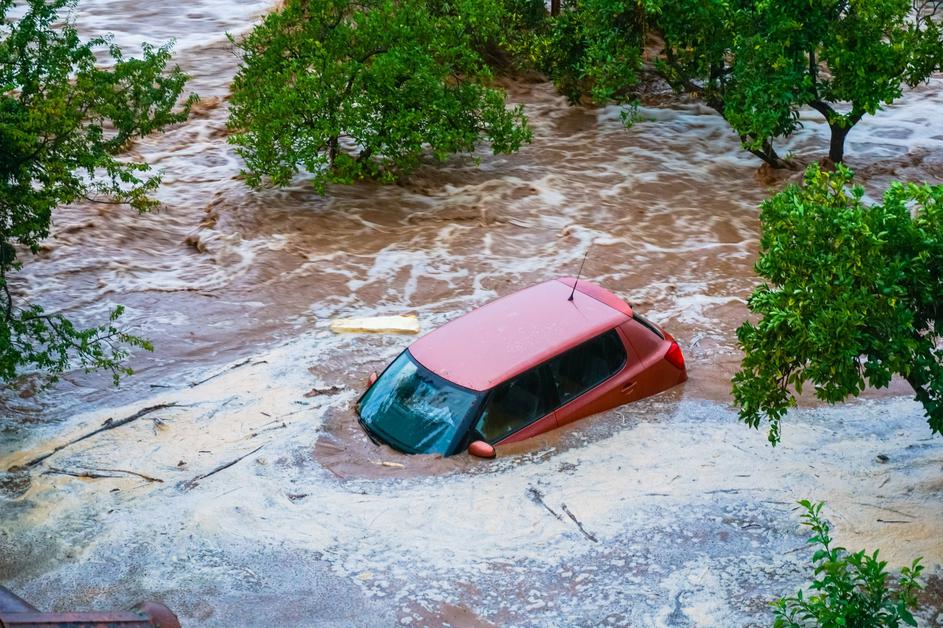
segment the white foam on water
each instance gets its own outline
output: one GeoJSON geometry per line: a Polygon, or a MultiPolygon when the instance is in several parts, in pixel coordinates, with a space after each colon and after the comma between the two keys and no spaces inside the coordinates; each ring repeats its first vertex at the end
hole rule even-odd
{"type": "MultiPolygon", "coordinates": [[[[673,625],[669,618],[683,616],[699,625],[722,625],[743,611],[730,601],[739,564],[709,561],[703,552],[724,552],[723,545],[703,544],[680,569],[670,568],[636,544],[654,536],[692,541],[705,532],[687,518],[692,514],[730,529],[730,535],[752,534],[758,556],[775,547],[802,547],[802,540],[765,522],[771,504],[779,519],[795,521],[788,506],[800,497],[827,500],[837,541],[852,547],[881,547],[883,556],[898,566],[919,553],[931,567],[943,563],[943,518],[939,517],[938,464],[943,446],[934,440],[926,449],[913,450],[913,435],[927,428],[914,402],[855,403],[853,412],[817,410],[791,415],[780,447],[772,451],[761,434],[747,430],[725,410],[709,405],[652,402],[609,415],[606,421],[622,421],[626,427],[569,449],[481,461],[479,472],[427,477],[372,479],[339,481],[320,467],[310,453],[327,410],[345,411],[358,395],[353,372],[335,375],[345,388],[338,394],[306,399],[303,393],[315,383],[303,364],[330,363],[333,356],[365,344],[361,336],[334,336],[316,331],[254,357],[250,363],[192,375],[195,386],[163,392],[133,406],[93,410],[74,417],[52,438],[38,429],[34,449],[3,454],[2,466],[19,463],[112,417],[127,416],[142,406],[176,402],[180,406],[155,413],[161,427],[146,418],[67,448],[44,464],[48,466],[132,469],[165,479],[165,484],[143,484],[136,478],[89,482],[61,476],[34,475],[27,508],[18,515],[17,526],[26,537],[109,516],[107,525],[69,540],[71,550],[88,561],[129,536],[172,534],[185,549],[194,539],[224,547],[236,542],[251,546],[277,539],[280,546],[322,555],[339,576],[356,580],[371,595],[412,603],[416,600],[462,602],[450,583],[459,577],[485,589],[499,565],[519,565],[529,573],[553,573],[576,565],[585,570],[598,561],[600,550],[623,562],[626,551],[670,605],[659,611],[657,625],[673,625]],[[178,484],[260,446],[264,448],[240,463],[183,491],[178,484]],[[907,512],[908,522],[889,540],[881,512],[907,512]],[[890,465],[875,464],[877,453],[890,453],[890,465]],[[590,541],[566,511],[599,543],[590,541]],[[287,427],[265,431],[282,421],[287,427]]],[[[524,597],[501,602],[522,611],[540,599],[524,597]]],[[[567,605],[560,602],[541,611],[544,618],[556,617],[567,605]]],[[[580,599],[591,607],[603,601],[588,593],[580,599]]],[[[495,612],[491,601],[478,600],[481,612],[495,612]]],[[[63,574],[78,568],[73,562],[55,569],[63,574]]],[[[398,348],[392,344],[381,352],[389,360],[398,348]]],[[[159,584],[145,573],[144,587],[159,584]]],[[[788,559],[804,562],[802,553],[788,559]]]]}

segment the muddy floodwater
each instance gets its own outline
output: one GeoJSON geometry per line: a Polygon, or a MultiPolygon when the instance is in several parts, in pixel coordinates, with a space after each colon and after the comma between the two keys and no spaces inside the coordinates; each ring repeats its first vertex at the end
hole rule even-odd
{"type": "MultiPolygon", "coordinates": [[[[29,378],[0,394],[0,472],[42,458],[26,472],[6,472],[0,495],[0,582],[44,609],[124,608],[144,598],[162,600],[194,626],[516,625],[736,626],[770,624],[769,601],[804,583],[809,554],[794,501],[824,500],[838,540],[852,549],[878,547],[895,568],[923,555],[928,587],[920,617],[926,626],[943,622],[943,439],[932,435],[903,384],[836,408],[807,404],[786,419],[781,447],[737,422],[727,392],[739,359],[734,331],[747,315],[745,300],[756,284],[757,203],[799,176],[798,172],[764,173],[721,119],[704,106],[660,96],[641,108],[641,121],[627,131],[616,108],[571,108],[547,83],[506,80],[510,100],[525,105],[535,141],[513,156],[478,155],[425,166],[399,186],[337,186],[319,198],[302,177],[286,190],[250,191],[238,177],[240,162],[226,142],[226,98],[237,61],[223,33],[241,34],[270,7],[268,2],[83,0],[76,11],[86,33],[109,31],[126,50],[176,37],[176,57],[203,99],[189,122],[133,145],[131,153],[165,172],[159,211],[142,217],[123,207],[78,205],[58,210],[52,235],[14,280],[17,293],[93,324],[117,303],[127,306],[126,322],[157,348],[132,360],[137,374],[114,390],[105,376],[73,372],[45,393],[29,378]],[[352,408],[372,370],[384,367],[414,336],[334,334],[327,327],[334,317],[417,314],[424,332],[523,285],[574,273],[591,246],[583,275],[613,290],[676,336],[687,357],[690,381],[659,396],[588,419],[514,448],[500,448],[497,460],[413,458],[372,446],[355,424],[352,408]],[[69,445],[87,432],[150,408],[141,418],[69,445]]],[[[937,77],[855,128],[848,138],[848,161],[873,199],[893,179],[943,182],[943,79],[937,77]]],[[[782,148],[803,165],[824,155],[828,130],[817,113],[803,111],[804,128],[782,148]]]]}

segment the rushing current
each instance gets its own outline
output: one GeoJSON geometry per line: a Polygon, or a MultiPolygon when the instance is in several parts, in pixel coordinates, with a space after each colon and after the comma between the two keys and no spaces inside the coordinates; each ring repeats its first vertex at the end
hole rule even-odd
{"type": "MultiPolygon", "coordinates": [[[[132,359],[136,374],[114,390],[106,376],[73,371],[49,391],[38,391],[30,378],[0,398],[0,471],[25,463],[102,424],[157,404],[173,404],[133,423],[65,448],[35,467],[19,487],[0,494],[0,581],[42,608],[122,608],[148,597],[166,601],[188,625],[521,625],[576,624],[729,626],[768,622],[767,602],[800,586],[808,557],[793,505],[799,498],[824,499],[838,539],[852,547],[878,548],[896,566],[922,554],[931,578],[923,620],[936,622],[943,612],[943,449],[903,387],[837,408],[806,407],[787,418],[782,447],[770,449],[763,435],[737,423],[729,404],[729,381],[739,361],[734,330],[748,316],[745,300],[757,283],[758,204],[800,174],[763,171],[722,119],[698,103],[661,95],[642,105],[639,122],[626,130],[617,107],[571,107],[547,83],[504,79],[510,102],[524,104],[535,140],[513,156],[479,154],[426,165],[398,185],[332,186],[323,198],[300,176],[288,189],[251,191],[240,179],[240,161],[226,141],[227,97],[238,60],[225,34],[242,35],[272,6],[270,2],[81,0],[74,16],[85,34],[110,32],[127,53],[175,39],[175,61],[193,77],[188,88],[202,97],[189,121],[133,144],[129,154],[164,172],[160,210],[144,215],[113,205],[74,205],[56,211],[52,235],[13,280],[16,293],[93,325],[117,303],[127,307],[124,323],[157,347],[132,359]],[[425,331],[523,285],[574,273],[589,250],[583,275],[621,295],[680,340],[691,378],[683,387],[502,452],[497,461],[413,458],[374,448],[352,422],[350,409],[371,370],[384,367],[413,337],[330,333],[333,317],[417,314],[425,331]],[[118,469],[105,478],[76,478],[61,471],[118,469]],[[206,479],[191,481],[248,452],[239,463],[206,479]]],[[[943,79],[935,78],[856,126],[847,139],[847,161],[874,200],[891,180],[943,182],[943,79]]],[[[781,148],[802,165],[827,153],[827,128],[819,115],[806,110],[802,129],[781,148]]]]}

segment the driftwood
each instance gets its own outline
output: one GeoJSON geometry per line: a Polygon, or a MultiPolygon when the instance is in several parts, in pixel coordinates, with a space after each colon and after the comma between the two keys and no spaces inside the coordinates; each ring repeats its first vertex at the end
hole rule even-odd
{"type": "Polygon", "coordinates": [[[110,472],[114,472],[127,474],[139,477],[147,481],[152,482],[162,483],[165,481],[159,478],[153,477],[134,471],[123,469],[95,468],[91,467],[81,467],[91,471],[110,472]]]}
{"type": "Polygon", "coordinates": [[[381,466],[391,468],[396,468],[401,469],[405,468],[405,464],[395,462],[387,461],[383,461],[374,464],[378,464],[381,466]]]}
{"type": "Polygon", "coordinates": [[[95,473],[91,471],[77,471],[52,467],[50,467],[42,473],[45,475],[65,475],[73,477],[96,479],[105,478],[120,478],[120,475],[95,473]]]}
{"type": "Polygon", "coordinates": [[[287,428],[287,423],[283,422],[279,424],[271,427],[264,427],[253,432],[251,432],[248,438],[253,438],[257,437],[261,433],[273,430],[282,429],[287,428]]]}
{"type": "Polygon", "coordinates": [[[564,502],[561,506],[563,510],[568,516],[577,526],[580,531],[585,537],[593,542],[598,542],[598,539],[591,533],[586,530],[583,525],[576,517],[567,507],[564,502]]]}
{"type": "Polygon", "coordinates": [[[531,500],[545,509],[556,518],[562,521],[562,515],[556,512],[547,505],[543,498],[543,494],[539,489],[532,487],[528,487],[527,492],[528,496],[531,500]]]}
{"type": "MultiPolygon", "coordinates": [[[[557,519],[563,522],[563,516],[555,511],[545,502],[543,493],[538,489],[532,486],[527,489],[527,496],[535,503],[541,506],[557,519]]],[[[598,539],[591,533],[586,530],[583,525],[568,508],[565,503],[561,503],[562,509],[566,514],[577,526],[580,531],[585,537],[593,542],[598,542],[598,539]]]]}
{"type": "MultiPolygon", "coordinates": [[[[252,361],[251,357],[243,361],[229,367],[202,380],[190,383],[188,387],[195,387],[223,375],[225,372],[239,368],[248,364],[252,361]]],[[[263,360],[252,364],[266,364],[268,361],[263,360]]]]}
{"type": "Polygon", "coordinates": [[[882,510],[889,512],[907,517],[911,519],[915,519],[915,516],[901,511],[874,504],[862,502],[856,502],[856,504],[870,507],[882,510]]]}
{"type": "Polygon", "coordinates": [[[892,524],[907,524],[912,523],[911,521],[897,520],[891,520],[877,519],[876,521],[881,523],[892,524]]]}
{"type": "Polygon", "coordinates": [[[127,424],[132,422],[155,411],[176,406],[179,404],[173,403],[167,403],[147,407],[140,410],[132,415],[116,421],[110,418],[103,423],[102,426],[77,438],[55,448],[53,450],[26,463],[26,467],[33,467],[65,448],[82,441],[95,435],[127,424]]]}
{"type": "Polygon", "coordinates": [[[191,479],[178,484],[178,488],[185,490],[189,490],[198,485],[200,481],[218,473],[236,464],[245,458],[257,452],[266,445],[262,445],[247,453],[244,454],[229,462],[223,464],[204,474],[198,475],[191,479]]]}
{"type": "Polygon", "coordinates": [[[344,390],[344,387],[336,385],[331,386],[326,388],[313,388],[302,396],[306,398],[310,398],[323,395],[331,395],[336,394],[344,390]]]}
{"type": "Polygon", "coordinates": [[[77,470],[64,469],[55,467],[49,467],[42,475],[47,475],[51,474],[66,475],[74,477],[95,479],[110,478],[120,478],[124,476],[120,475],[115,475],[115,473],[126,474],[136,476],[150,482],[164,483],[164,480],[133,471],[121,469],[116,469],[81,467],[77,470]]]}

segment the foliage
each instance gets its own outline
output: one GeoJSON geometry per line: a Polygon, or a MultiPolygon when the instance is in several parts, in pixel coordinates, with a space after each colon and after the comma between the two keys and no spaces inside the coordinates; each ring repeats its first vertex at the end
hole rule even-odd
{"type": "Polygon", "coordinates": [[[571,0],[544,36],[543,66],[572,102],[585,95],[604,100],[634,84],[645,60],[653,63],[654,70],[676,90],[698,95],[729,122],[740,137],[744,147],[773,166],[786,165],[773,148],[774,139],[791,135],[799,126],[799,109],[807,105],[822,113],[831,128],[830,159],[842,162],[846,134],[861,118],[900,98],[903,84],[915,86],[943,66],[943,39],[936,14],[943,4],[940,0],[925,0],[916,12],[908,0],[634,0],[571,0]],[[644,58],[644,46],[660,41],[661,52],[653,59],[644,58]]]}
{"type": "Polygon", "coordinates": [[[34,368],[55,375],[64,371],[76,362],[87,372],[97,369],[109,370],[116,386],[122,375],[131,375],[134,371],[123,363],[130,355],[129,348],[135,347],[150,351],[154,348],[148,340],[127,333],[117,326],[117,320],[123,313],[123,307],[119,306],[111,311],[108,323],[85,329],[78,328],[64,316],[57,314],[46,314],[40,306],[29,304],[26,308],[16,309],[0,329],[0,379],[9,381],[15,378],[19,369],[34,368]]]}
{"type": "Polygon", "coordinates": [[[586,95],[599,104],[611,99],[624,100],[629,89],[637,83],[644,35],[643,13],[639,4],[622,0],[572,0],[563,4],[560,15],[551,20],[537,48],[535,55],[538,67],[553,78],[557,88],[573,103],[577,103],[586,95]]]}
{"type": "Polygon", "coordinates": [[[653,0],[650,5],[652,20],[663,39],[662,56],[657,63],[660,73],[676,91],[697,94],[728,121],[740,137],[743,147],[769,164],[778,167],[786,164],[773,148],[774,138],[787,136],[798,128],[798,113],[789,96],[798,77],[782,64],[777,47],[766,40],[777,27],[776,18],[782,15],[772,3],[715,1],[704,3],[687,0],[653,0]],[[773,69],[785,70],[777,75],[773,69]]]}
{"type": "Polygon", "coordinates": [[[917,557],[910,567],[903,567],[896,588],[888,582],[887,563],[878,559],[878,550],[868,555],[864,550],[849,555],[843,547],[832,546],[829,523],[821,518],[822,503],[815,504],[803,499],[800,504],[806,511],[802,516],[803,522],[813,533],[808,542],[818,548],[812,556],[815,578],[805,594],[800,589],[795,596],[783,597],[775,603],[775,628],[801,628],[809,626],[860,628],[896,628],[902,624],[917,626],[912,613],[917,607],[916,593],[922,588],[917,579],[924,568],[917,557]]]}
{"type": "Polygon", "coordinates": [[[494,66],[494,57],[499,57],[505,66],[509,66],[515,70],[526,72],[535,68],[540,57],[539,49],[543,45],[546,31],[550,23],[544,0],[501,0],[503,9],[500,18],[501,27],[498,39],[493,43],[500,52],[487,61],[494,66]]]}
{"type": "Polygon", "coordinates": [[[327,184],[374,178],[388,183],[416,168],[427,147],[438,160],[454,153],[471,152],[479,140],[487,140],[495,153],[516,151],[531,136],[521,107],[507,110],[503,91],[486,85],[491,76],[478,51],[484,42],[500,35],[502,7],[497,1],[403,2],[396,0],[327,0],[323,2],[288,0],[282,9],[271,14],[238,44],[243,63],[234,81],[230,116],[231,140],[246,163],[247,182],[254,187],[267,183],[285,186],[302,167],[313,175],[313,186],[322,194],[327,184]]]}
{"type": "Polygon", "coordinates": [[[140,58],[126,58],[105,36],[82,41],[70,19],[60,14],[74,5],[74,0],[28,0],[22,8],[11,0],[0,0],[0,147],[0,289],[0,379],[9,380],[24,368],[37,368],[56,373],[65,370],[73,360],[86,369],[99,368],[110,370],[115,379],[131,370],[121,365],[129,347],[150,348],[150,344],[115,327],[122,308],[113,310],[108,323],[83,331],[59,314],[46,314],[38,304],[18,305],[9,285],[9,273],[22,267],[19,255],[24,248],[36,254],[40,242],[48,236],[54,208],[82,199],[127,204],[142,212],[157,203],[150,195],[159,185],[159,176],[150,172],[148,165],[117,157],[131,141],[186,118],[193,96],[180,111],[174,109],[187,77],[177,69],[164,72],[170,57],[169,47],[145,47],[140,58]],[[109,59],[109,67],[100,67],[96,55],[109,59]]]}
{"type": "Polygon", "coordinates": [[[775,444],[780,438],[780,421],[807,381],[813,383],[817,398],[832,403],[860,393],[866,385],[886,387],[895,373],[908,380],[925,410],[932,432],[943,433],[943,350],[939,346],[943,324],[943,186],[892,183],[883,196],[883,204],[865,204],[861,187],[848,188],[853,173],[840,165],[833,174],[812,165],[806,172],[804,186],[791,185],[761,205],[762,238],[756,270],[768,283],[758,286],[747,303],[760,320],[743,324],[736,332],[745,357],[733,381],[733,394],[741,419],[756,429],[764,416],[769,420],[769,440],[775,444]]]}
{"type": "Polygon", "coordinates": [[[754,138],[783,136],[796,129],[799,106],[807,105],[819,111],[829,124],[831,133],[830,159],[835,163],[843,161],[845,136],[866,113],[872,115],[901,96],[903,84],[914,85],[927,79],[942,60],[940,29],[929,13],[914,17],[910,0],[791,0],[787,2],[752,2],[749,10],[739,12],[733,51],[735,88],[727,99],[728,120],[738,133],[754,138]]]}

